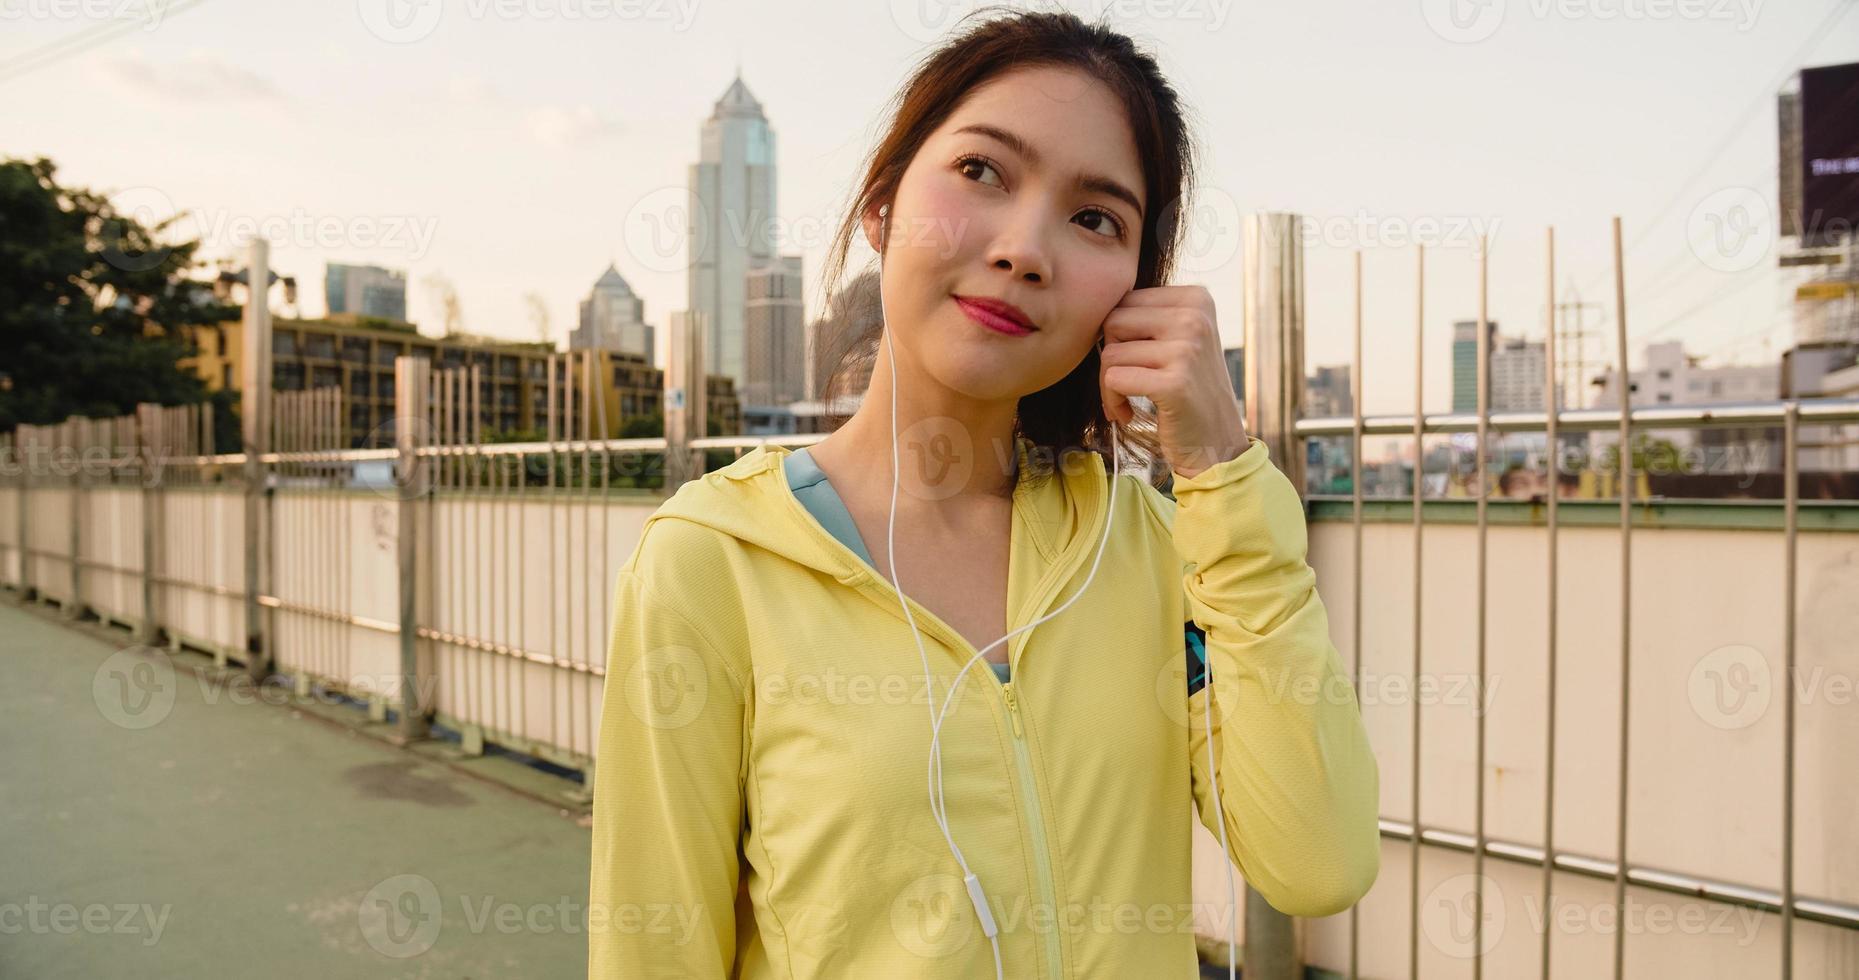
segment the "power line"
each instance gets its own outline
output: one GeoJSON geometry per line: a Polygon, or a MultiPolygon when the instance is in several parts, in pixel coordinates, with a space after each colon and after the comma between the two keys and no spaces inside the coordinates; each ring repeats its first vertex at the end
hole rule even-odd
{"type": "MultiPolygon", "coordinates": [[[[1680,313],[1666,320],[1653,330],[1637,339],[1643,345],[1683,322],[1693,314],[1747,289],[1752,284],[1769,281],[1761,277],[1751,277],[1730,283],[1711,296],[1689,307],[1680,313]]],[[[1761,328],[1765,330],[1772,328],[1772,323],[1761,328]]]]}
{"type": "Polygon", "coordinates": [[[1646,238],[1684,197],[1691,186],[1728,148],[1756,110],[1769,103],[1779,85],[1798,70],[1798,65],[1827,32],[1831,30],[1856,5],[1854,0],[1835,0],[1834,6],[1797,49],[1784,63],[1781,71],[1765,91],[1761,92],[1733,122],[1716,145],[1703,159],[1649,223],[1642,225],[1622,254],[1630,253],[1644,243],[1646,238]]]}
{"type": "Polygon", "coordinates": [[[123,18],[106,21],[64,36],[0,64],[0,83],[8,82],[86,51],[128,33],[138,30],[149,20],[161,20],[197,5],[205,0],[151,0],[158,6],[150,10],[147,18],[123,18]]]}

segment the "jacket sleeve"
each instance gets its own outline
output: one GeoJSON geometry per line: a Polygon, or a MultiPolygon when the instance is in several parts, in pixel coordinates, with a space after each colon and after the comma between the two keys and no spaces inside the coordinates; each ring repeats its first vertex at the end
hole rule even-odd
{"type": "Polygon", "coordinates": [[[617,579],[600,721],[593,809],[588,955],[590,980],[654,977],[725,978],[734,972],[745,722],[741,668],[728,662],[697,623],[666,601],[647,568],[629,560],[617,579]]]}
{"type": "Polygon", "coordinates": [[[1208,771],[1207,699],[1211,697],[1217,779],[1229,853],[1246,880],[1271,906],[1291,916],[1320,917],[1345,910],[1366,894],[1379,872],[1378,771],[1350,679],[1329,636],[1327,615],[1306,557],[1307,531],[1301,502],[1291,483],[1269,460],[1266,444],[1254,438],[1240,455],[1188,477],[1175,476],[1172,537],[1184,563],[1184,586],[1190,616],[1203,629],[1213,682],[1188,698],[1192,791],[1199,819],[1218,838],[1220,834],[1208,771]]]}

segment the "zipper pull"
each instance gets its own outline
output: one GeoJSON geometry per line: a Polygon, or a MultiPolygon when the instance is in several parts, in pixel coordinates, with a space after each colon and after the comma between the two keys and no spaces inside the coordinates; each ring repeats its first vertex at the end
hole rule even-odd
{"type": "Polygon", "coordinates": [[[1003,691],[1015,738],[1023,738],[1023,733],[1020,718],[1017,708],[1017,703],[1011,682],[1003,684],[1003,691]]]}

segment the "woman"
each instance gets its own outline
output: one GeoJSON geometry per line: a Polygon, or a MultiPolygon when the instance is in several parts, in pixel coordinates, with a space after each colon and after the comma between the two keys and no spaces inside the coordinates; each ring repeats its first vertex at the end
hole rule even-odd
{"type": "Polygon", "coordinates": [[[646,523],[618,582],[601,729],[592,847],[590,974],[601,977],[1190,977],[1196,972],[1190,876],[1190,807],[1268,902],[1291,915],[1333,915],[1362,897],[1378,873],[1378,773],[1305,556],[1305,523],[1296,493],[1242,426],[1206,290],[1167,282],[1191,146],[1175,92],[1125,37],[1062,14],[1015,14],[978,23],[929,57],[909,80],[834,246],[833,280],[857,228],[880,255],[882,327],[866,398],[846,423],[807,451],[765,447],[682,487],[646,523]],[[1168,462],[1175,500],[1119,466],[1116,446],[1133,442],[1168,462]]]}

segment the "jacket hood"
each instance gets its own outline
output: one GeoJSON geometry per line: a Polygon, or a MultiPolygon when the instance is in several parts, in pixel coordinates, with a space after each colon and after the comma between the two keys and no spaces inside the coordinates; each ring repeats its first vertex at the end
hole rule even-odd
{"type": "MultiPolygon", "coordinates": [[[[706,527],[850,583],[869,576],[873,570],[819,524],[790,490],[782,464],[792,449],[766,443],[722,468],[686,482],[649,517],[641,533],[657,520],[679,520],[706,527]]],[[[1054,561],[1081,544],[1087,531],[1099,524],[1108,485],[1102,455],[1075,451],[1066,465],[1053,467],[1050,479],[1029,478],[1028,455],[1036,449],[1022,436],[1015,436],[1021,476],[1014,493],[1014,512],[1045,560],[1054,561]]]]}

